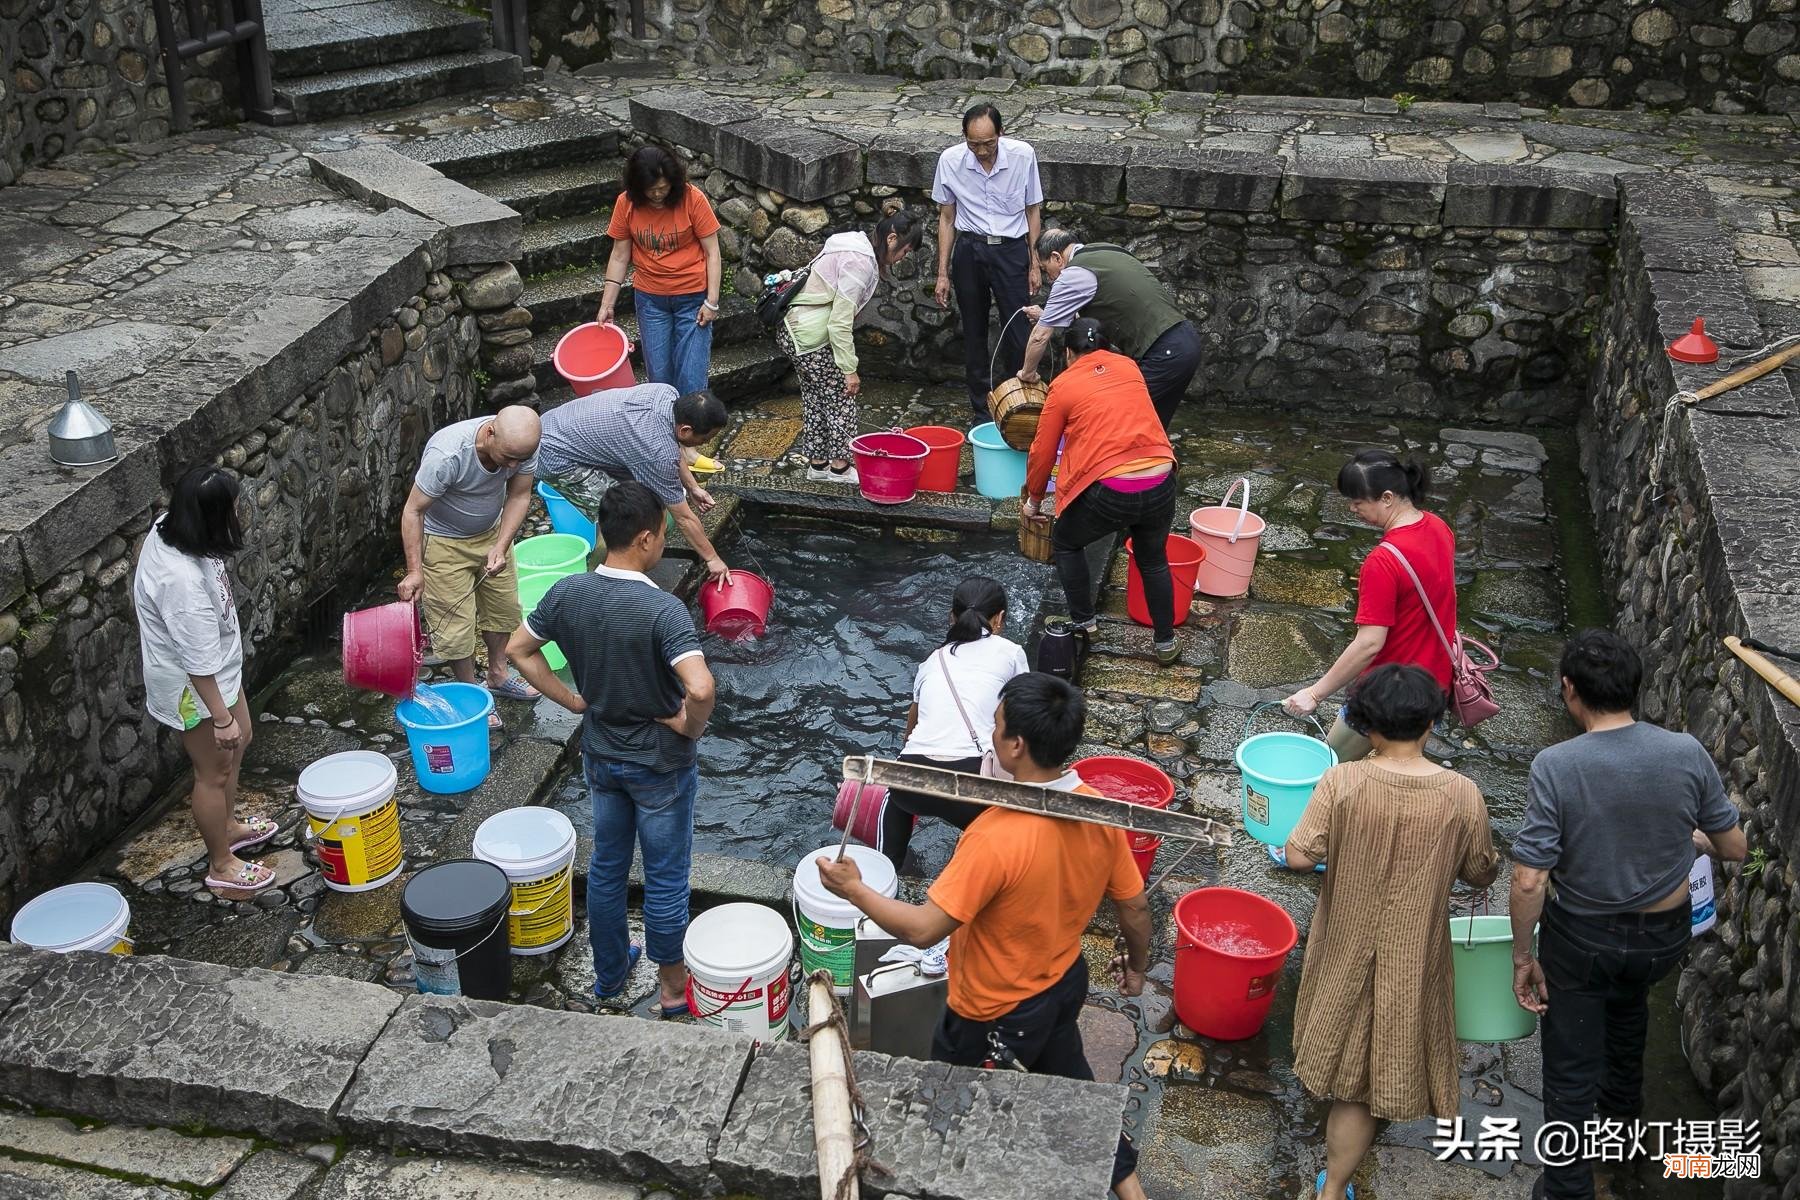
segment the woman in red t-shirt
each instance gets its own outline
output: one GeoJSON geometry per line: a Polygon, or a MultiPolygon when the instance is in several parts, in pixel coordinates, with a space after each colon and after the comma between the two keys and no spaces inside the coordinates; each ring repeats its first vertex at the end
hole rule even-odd
{"type": "Polygon", "coordinates": [[[687,182],[686,169],[679,159],[657,145],[642,146],[626,162],[623,191],[614,205],[608,229],[612,247],[596,321],[610,323],[627,274],[635,267],[634,298],[639,337],[649,381],[673,385],[681,396],[707,387],[713,322],[719,313],[722,267],[718,235],[720,224],[703,191],[687,182]]]}
{"type": "MultiPolygon", "coordinates": [[[[1384,450],[1364,450],[1341,468],[1336,485],[1357,518],[1383,531],[1380,543],[1365,559],[1359,574],[1355,637],[1319,680],[1288,697],[1283,706],[1294,715],[1312,714],[1322,699],[1387,662],[1414,665],[1431,672],[1448,694],[1453,679],[1450,659],[1403,564],[1384,544],[1403,553],[1431,600],[1432,608],[1446,633],[1456,628],[1455,537],[1443,519],[1419,508],[1430,482],[1423,466],[1384,450]]],[[[1327,738],[1341,763],[1365,757],[1372,747],[1368,739],[1347,724],[1341,710],[1327,738]]]]}

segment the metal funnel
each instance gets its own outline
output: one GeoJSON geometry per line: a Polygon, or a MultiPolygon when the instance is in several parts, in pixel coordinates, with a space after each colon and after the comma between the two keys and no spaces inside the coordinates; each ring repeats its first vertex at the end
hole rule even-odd
{"type": "Polygon", "coordinates": [[[116,459],[117,453],[111,422],[90,404],[81,399],[77,374],[71,370],[66,376],[69,398],[50,423],[48,430],[50,457],[59,465],[77,467],[97,465],[116,459]]]}

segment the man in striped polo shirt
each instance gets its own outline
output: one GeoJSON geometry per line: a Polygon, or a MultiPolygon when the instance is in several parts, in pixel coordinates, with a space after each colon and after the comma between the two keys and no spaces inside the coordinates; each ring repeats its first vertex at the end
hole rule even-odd
{"type": "Polygon", "coordinates": [[[683,452],[706,444],[729,420],[724,405],[708,389],[680,396],[670,384],[653,383],[577,397],[543,415],[537,475],[593,520],[601,497],[616,480],[632,479],[647,485],[673,516],[689,543],[714,578],[728,578],[728,568],[704,532],[699,515],[713,508],[713,497],[693,479],[683,452]]]}
{"type": "Polygon", "coordinates": [[[520,671],[549,698],[583,717],[582,754],[593,811],[593,850],[588,871],[587,904],[597,997],[604,1001],[624,997],[633,968],[646,949],[658,969],[661,1014],[686,1015],[683,943],[688,920],[693,811],[698,786],[697,743],[715,705],[715,688],[688,610],[680,599],[659,589],[646,574],[662,557],[665,539],[664,506],[646,485],[630,480],[612,486],[599,501],[600,532],[607,547],[604,565],[557,581],[514,633],[508,648],[520,671]],[[645,946],[630,944],[626,921],[627,886],[634,842],[641,846],[644,869],[645,946]],[[564,652],[578,691],[573,692],[552,672],[541,651],[552,640],[564,652]]]}

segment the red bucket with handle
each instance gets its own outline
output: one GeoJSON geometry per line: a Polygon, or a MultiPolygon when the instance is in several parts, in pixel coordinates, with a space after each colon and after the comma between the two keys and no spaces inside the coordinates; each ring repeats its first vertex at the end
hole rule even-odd
{"type": "Polygon", "coordinates": [[[760,637],[764,632],[774,593],[772,587],[762,577],[749,571],[734,569],[730,571],[730,584],[721,580],[709,581],[700,587],[700,600],[704,624],[709,632],[729,638],[760,637]]]}
{"type": "Polygon", "coordinates": [[[922,468],[930,450],[925,442],[895,429],[891,432],[863,434],[851,442],[861,493],[865,499],[878,504],[900,504],[912,500],[918,490],[922,468]]]}
{"type": "MultiPolygon", "coordinates": [[[[1124,756],[1094,756],[1076,761],[1071,766],[1084,783],[1108,798],[1160,809],[1166,809],[1175,797],[1175,784],[1167,774],[1151,764],[1124,756]]],[[[1132,832],[1129,836],[1133,856],[1142,877],[1147,882],[1161,839],[1159,835],[1132,832]]]]}
{"type": "Polygon", "coordinates": [[[1239,1040],[1256,1035],[1266,1021],[1287,956],[1297,943],[1298,931],[1291,917],[1278,904],[1252,893],[1229,887],[1206,887],[1187,893],[1176,903],[1173,914],[1177,929],[1174,977],[1174,1007],[1179,1020],[1201,1035],[1222,1040],[1239,1040]]]}
{"type": "Polygon", "coordinates": [[[368,609],[345,613],[342,624],[342,674],[346,685],[379,692],[400,699],[412,696],[424,658],[425,638],[421,615],[416,603],[396,602],[368,609]]]}
{"type": "Polygon", "coordinates": [[[552,361],[558,373],[569,382],[575,395],[584,396],[600,391],[634,387],[637,381],[629,361],[632,345],[622,329],[610,323],[603,325],[591,322],[576,326],[564,335],[553,351],[552,361]]]}

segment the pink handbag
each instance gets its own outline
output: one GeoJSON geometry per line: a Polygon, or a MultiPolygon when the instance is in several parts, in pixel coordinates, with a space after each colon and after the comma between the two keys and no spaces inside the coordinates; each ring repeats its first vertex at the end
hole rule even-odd
{"type": "Polygon", "coordinates": [[[1414,584],[1422,605],[1442,646],[1450,659],[1452,672],[1451,709],[1458,722],[1465,728],[1471,729],[1501,710],[1494,698],[1488,674],[1500,664],[1497,654],[1488,646],[1458,633],[1455,645],[1450,642],[1418,576],[1403,553],[1390,542],[1382,541],[1380,547],[1392,552],[1414,584]],[[1471,647],[1481,652],[1488,660],[1484,663],[1471,658],[1468,652],[1471,647]]]}

